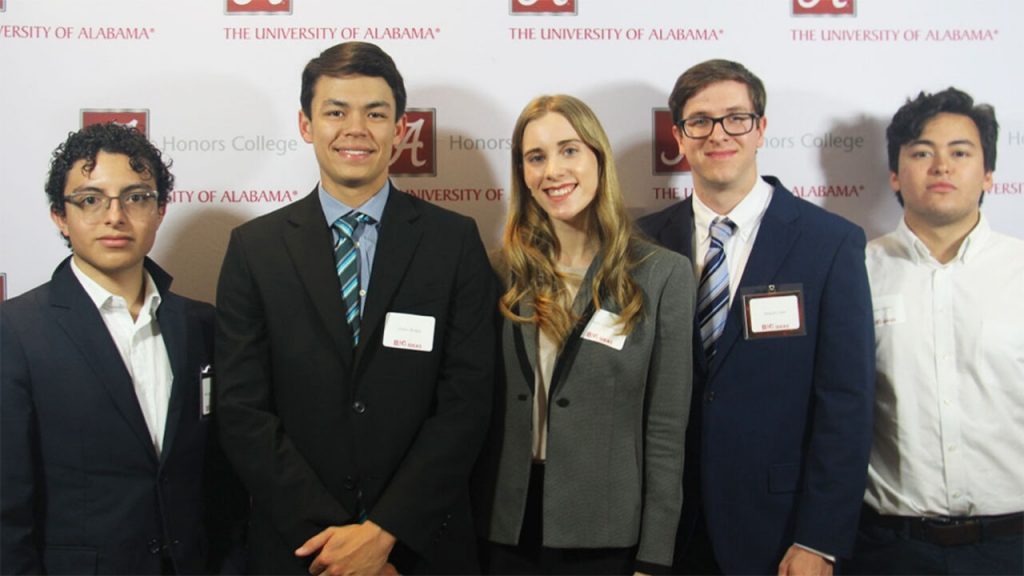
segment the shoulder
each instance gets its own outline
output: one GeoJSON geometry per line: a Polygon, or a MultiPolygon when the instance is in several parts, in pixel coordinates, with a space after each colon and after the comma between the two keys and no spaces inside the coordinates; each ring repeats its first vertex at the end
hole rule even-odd
{"type": "Polygon", "coordinates": [[[663,209],[639,218],[636,222],[637,227],[646,234],[652,235],[665,226],[666,223],[682,214],[684,210],[685,202],[678,202],[663,209]]]}
{"type": "Polygon", "coordinates": [[[658,282],[675,275],[681,275],[692,279],[692,264],[686,256],[660,246],[642,238],[636,238],[631,241],[630,249],[632,257],[636,263],[632,271],[632,275],[637,282],[651,281],[658,282]]]}
{"type": "Polygon", "coordinates": [[[797,196],[773,177],[766,177],[766,180],[774,185],[773,196],[764,218],[779,218],[785,221],[793,218],[788,224],[800,227],[802,233],[810,236],[810,241],[824,244],[837,243],[848,238],[852,239],[857,246],[863,247],[866,242],[866,237],[862,228],[851,221],[797,196]]]}
{"type": "Polygon", "coordinates": [[[48,305],[51,283],[47,282],[29,291],[4,302],[0,303],[0,313],[4,317],[5,322],[23,318],[39,320],[38,313],[48,305]]]}

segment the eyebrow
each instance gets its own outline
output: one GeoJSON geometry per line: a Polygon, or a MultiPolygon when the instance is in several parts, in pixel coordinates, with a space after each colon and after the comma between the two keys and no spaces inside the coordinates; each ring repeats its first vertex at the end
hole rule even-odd
{"type": "MultiPolygon", "coordinates": [[[[568,144],[576,143],[585,145],[581,139],[577,138],[570,138],[572,139],[567,139],[557,142],[557,147],[562,147],[568,144]]],[[[524,151],[523,154],[524,157],[532,153],[537,152],[542,152],[542,148],[538,146],[524,151]]]]}
{"type": "MultiPolygon", "coordinates": [[[[323,104],[324,107],[331,106],[335,106],[343,108],[352,108],[353,106],[347,101],[336,99],[326,99],[323,104]]],[[[373,101],[366,104],[364,108],[369,109],[386,108],[390,109],[392,107],[390,103],[383,100],[373,101]]]]}
{"type": "MultiPolygon", "coordinates": [[[[754,112],[744,105],[740,105],[727,108],[724,113],[726,115],[736,113],[749,113],[753,114],[754,112]]],[[[697,110],[688,115],[683,118],[702,117],[712,117],[711,113],[704,110],[697,110]]]]}
{"type": "MultiPolygon", "coordinates": [[[[908,146],[924,145],[934,147],[939,146],[936,142],[926,139],[917,139],[905,144],[908,146]]],[[[977,147],[976,143],[968,139],[960,139],[951,141],[946,144],[948,146],[964,145],[972,147],[977,147]]]]}
{"type": "MultiPolygon", "coordinates": [[[[138,183],[133,183],[121,188],[119,195],[128,192],[141,190],[147,192],[154,191],[153,187],[145,185],[146,184],[140,182],[138,183]]],[[[85,185],[72,190],[70,195],[92,193],[97,193],[105,196],[105,195],[102,189],[95,186],[85,185]]]]}

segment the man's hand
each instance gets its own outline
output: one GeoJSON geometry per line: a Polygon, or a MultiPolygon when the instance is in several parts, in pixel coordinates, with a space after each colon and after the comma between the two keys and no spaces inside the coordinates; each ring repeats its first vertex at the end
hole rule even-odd
{"type": "Polygon", "coordinates": [[[791,545],[781,562],[778,569],[778,576],[833,576],[833,566],[831,562],[823,557],[797,545],[791,545]]]}
{"type": "Polygon", "coordinates": [[[314,576],[325,574],[333,576],[354,575],[375,575],[389,573],[394,573],[394,567],[387,563],[388,556],[397,539],[370,520],[361,524],[333,527],[329,527],[311,538],[295,551],[295,556],[304,557],[319,552],[307,571],[314,576]]]}

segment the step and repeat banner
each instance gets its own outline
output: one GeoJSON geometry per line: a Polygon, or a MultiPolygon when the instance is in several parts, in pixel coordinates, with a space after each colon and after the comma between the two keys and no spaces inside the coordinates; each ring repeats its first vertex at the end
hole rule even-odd
{"type": "Polygon", "coordinates": [[[177,291],[210,302],[231,228],[302,197],[316,185],[318,172],[312,149],[299,138],[298,125],[300,71],[307,61],[329,46],[348,39],[376,42],[393,56],[405,78],[409,97],[409,129],[391,168],[400,187],[424,199],[474,217],[489,248],[498,246],[508,201],[511,131],[520,109],[537,94],[563,92],[578,96],[595,108],[611,138],[630,209],[639,216],[665,207],[692,193],[692,179],[672,140],[666,99],[677,76],[690,65],[716,56],[741,61],[764,80],[768,91],[766,145],[758,154],[761,172],[777,176],[797,194],[859,223],[871,238],[893,229],[901,212],[889,189],[884,130],[894,112],[910,95],[955,86],[994,106],[1001,125],[995,186],[985,197],[983,210],[997,230],[1024,237],[1024,83],[1018,58],[1024,53],[1024,1],[1001,0],[373,0],[0,0],[0,289],[10,298],[46,281],[67,250],[49,217],[43,187],[52,151],[69,133],[85,124],[112,120],[137,126],[173,160],[176,186],[152,256],[175,276],[177,291]]]}

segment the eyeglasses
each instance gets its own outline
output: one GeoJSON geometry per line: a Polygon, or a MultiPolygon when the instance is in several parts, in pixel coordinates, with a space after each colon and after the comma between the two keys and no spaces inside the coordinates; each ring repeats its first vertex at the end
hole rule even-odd
{"type": "Polygon", "coordinates": [[[127,191],[117,196],[109,196],[99,193],[81,193],[64,196],[65,201],[79,208],[82,212],[84,221],[88,224],[96,224],[103,220],[104,214],[108,211],[113,200],[118,200],[121,209],[131,220],[144,220],[153,215],[157,206],[157,193],[152,191],[127,191]]]}
{"type": "Polygon", "coordinates": [[[695,139],[703,139],[709,137],[712,133],[716,124],[721,124],[725,133],[731,136],[738,136],[746,134],[752,131],[756,121],[760,116],[753,113],[735,113],[715,118],[706,116],[696,116],[680,120],[677,124],[686,136],[695,139]]]}

